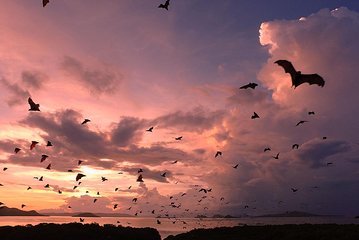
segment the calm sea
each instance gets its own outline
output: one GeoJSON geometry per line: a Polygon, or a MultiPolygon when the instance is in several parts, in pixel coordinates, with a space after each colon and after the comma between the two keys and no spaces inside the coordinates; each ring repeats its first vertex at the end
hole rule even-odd
{"type": "MultiPolygon", "coordinates": [[[[164,239],[169,235],[175,235],[181,233],[186,232],[195,228],[211,228],[225,226],[236,226],[244,224],[251,225],[269,225],[292,224],[302,224],[306,223],[315,224],[333,223],[340,224],[359,224],[359,219],[343,217],[312,217],[290,218],[243,218],[225,219],[207,218],[203,219],[191,218],[183,218],[175,220],[162,218],[160,220],[162,224],[157,224],[157,220],[155,218],[137,217],[122,217],[118,218],[108,217],[103,217],[99,218],[85,218],[85,223],[111,224],[118,225],[136,227],[149,227],[156,228],[164,239]]],[[[0,217],[0,226],[7,226],[25,225],[29,224],[34,225],[41,223],[62,223],[79,222],[79,218],[59,216],[33,217],[16,216],[12,217],[0,217]]]]}

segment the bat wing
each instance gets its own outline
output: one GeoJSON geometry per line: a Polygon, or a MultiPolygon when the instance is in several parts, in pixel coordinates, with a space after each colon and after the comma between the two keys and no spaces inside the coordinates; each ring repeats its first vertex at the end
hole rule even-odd
{"type": "Polygon", "coordinates": [[[301,74],[300,78],[299,78],[298,82],[294,83],[295,87],[299,86],[300,84],[307,83],[311,85],[315,84],[319,86],[324,87],[325,83],[324,79],[319,75],[317,74],[301,74]]]}
{"type": "Polygon", "coordinates": [[[28,100],[28,102],[31,108],[36,108],[36,106],[37,106],[33,100],[29,97],[28,100]]]}
{"type": "Polygon", "coordinates": [[[240,89],[246,89],[250,87],[250,84],[246,84],[248,85],[241,86],[240,89]]]}
{"type": "Polygon", "coordinates": [[[296,71],[294,67],[290,61],[284,60],[278,60],[276,61],[275,62],[275,63],[284,68],[285,72],[286,73],[290,73],[291,75],[296,73],[296,71]]]}
{"type": "Polygon", "coordinates": [[[169,6],[170,2],[170,0],[166,0],[165,5],[167,8],[169,6]]]}

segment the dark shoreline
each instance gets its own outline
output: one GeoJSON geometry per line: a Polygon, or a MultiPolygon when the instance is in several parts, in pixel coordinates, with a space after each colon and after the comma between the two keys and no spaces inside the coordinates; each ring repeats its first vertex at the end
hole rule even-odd
{"type": "MultiPolygon", "coordinates": [[[[359,240],[359,225],[355,224],[346,224],[342,225],[334,224],[288,224],[286,225],[279,225],[249,226],[249,225],[230,227],[221,227],[209,229],[195,229],[188,232],[175,235],[170,235],[162,240],[272,240],[359,240]]],[[[63,224],[43,223],[38,225],[16,226],[0,226],[0,240],[49,240],[63,240],[68,239],[85,240],[97,240],[101,239],[112,240],[118,239],[125,240],[139,239],[144,240],[161,240],[161,237],[157,229],[151,228],[138,228],[118,226],[107,224],[103,226],[94,223],[90,224],[72,223],[63,224]]]]}

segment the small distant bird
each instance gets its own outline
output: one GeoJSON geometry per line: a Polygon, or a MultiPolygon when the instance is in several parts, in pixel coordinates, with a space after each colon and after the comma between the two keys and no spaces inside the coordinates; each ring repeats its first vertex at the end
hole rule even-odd
{"type": "MultiPolygon", "coordinates": [[[[140,174],[137,179],[136,182],[144,182],[143,179],[142,174],[140,174]]],[[[129,189],[132,187],[130,186],[128,189],[129,189]]]]}
{"type": "Polygon", "coordinates": [[[43,187],[45,188],[49,188],[50,186],[51,185],[47,184],[43,187]]]}
{"type": "Polygon", "coordinates": [[[80,124],[83,125],[91,121],[90,119],[84,119],[84,121],[80,124]]]}
{"type": "Polygon", "coordinates": [[[84,218],[79,218],[80,222],[84,222],[84,218]]]}
{"type": "Polygon", "coordinates": [[[118,206],[118,204],[114,204],[113,209],[116,209],[118,206]]]}
{"type": "Polygon", "coordinates": [[[292,147],[292,149],[298,149],[299,148],[299,144],[293,144],[292,147]]]}
{"type": "Polygon", "coordinates": [[[83,177],[87,176],[81,173],[78,173],[76,177],[76,181],[78,181],[83,177]]]}
{"type": "Polygon", "coordinates": [[[308,115],[314,115],[316,113],[314,111],[310,111],[309,110],[308,115]]]}
{"type": "Polygon", "coordinates": [[[32,141],[30,146],[30,150],[33,150],[35,147],[39,142],[35,141],[32,141]]]}
{"type": "Polygon", "coordinates": [[[298,126],[301,124],[305,124],[304,123],[309,121],[303,120],[302,120],[300,121],[295,125],[298,126]]]}
{"type": "Polygon", "coordinates": [[[174,164],[175,164],[179,161],[175,160],[175,161],[171,163],[174,164]]]}
{"type": "Polygon", "coordinates": [[[144,172],[142,171],[144,170],[140,168],[138,171],[138,173],[144,172]]]}
{"type": "Polygon", "coordinates": [[[255,111],[251,117],[251,119],[255,119],[260,117],[259,116],[255,111]]]}
{"type": "Polygon", "coordinates": [[[119,188],[117,186],[115,189],[115,192],[119,190],[119,188]]]}
{"type": "Polygon", "coordinates": [[[178,136],[180,137],[176,137],[175,140],[182,140],[183,136],[178,136]]]}
{"type": "Polygon", "coordinates": [[[39,181],[43,181],[43,177],[42,175],[39,179],[39,181]]]}
{"type": "Polygon", "coordinates": [[[27,205],[23,204],[22,203],[21,208],[23,208],[27,205]]]}
{"type": "Polygon", "coordinates": [[[21,149],[17,147],[14,149],[14,152],[15,154],[19,152],[20,150],[21,152],[21,149]]]}
{"type": "Polygon", "coordinates": [[[327,166],[332,165],[334,164],[331,162],[327,162],[326,166],[327,164],[327,166]]]}
{"type": "Polygon", "coordinates": [[[322,137],[323,140],[326,140],[328,138],[326,137],[322,137]]]}
{"type": "Polygon", "coordinates": [[[169,3],[170,5],[170,0],[165,0],[167,1],[163,4],[161,4],[157,7],[159,8],[163,8],[167,10],[168,12],[169,3]]]}
{"type": "Polygon", "coordinates": [[[41,162],[45,161],[48,157],[48,155],[43,154],[40,161],[41,162]]]}
{"type": "MultiPolygon", "coordinates": [[[[132,186],[130,186],[129,185],[128,190],[130,190],[132,186]]],[[[141,177],[141,181],[142,179],[142,175],[140,175],[141,177]]],[[[142,182],[143,182],[143,181],[142,180],[142,182]]]]}
{"type": "Polygon", "coordinates": [[[238,164],[236,164],[237,165],[233,166],[234,169],[238,169],[236,168],[240,165],[238,164]]]}
{"type": "Polygon", "coordinates": [[[97,195],[100,195],[99,191],[98,193],[97,191],[97,195]]]}
{"type": "Polygon", "coordinates": [[[184,193],[180,196],[185,196],[187,194],[185,193],[184,193]]]}
{"type": "Polygon", "coordinates": [[[271,148],[268,147],[264,149],[264,152],[269,151],[271,151],[271,148]]]}
{"type": "Polygon", "coordinates": [[[30,96],[28,99],[29,106],[30,104],[30,109],[27,111],[40,111],[39,106],[40,108],[40,104],[36,104],[31,98],[30,96]]]}
{"type": "Polygon", "coordinates": [[[5,171],[9,168],[5,167],[4,166],[3,171],[5,171]]]}
{"type": "Polygon", "coordinates": [[[67,207],[70,209],[73,207],[69,206],[67,207]]]}
{"type": "Polygon", "coordinates": [[[162,177],[166,177],[166,172],[162,173],[164,174],[161,174],[162,177]]]}
{"type": "Polygon", "coordinates": [[[78,166],[82,164],[80,163],[84,163],[83,162],[82,160],[78,160],[78,166]]]}
{"type": "Polygon", "coordinates": [[[160,220],[157,219],[157,224],[161,224],[160,220]]]}
{"type": "Polygon", "coordinates": [[[26,189],[28,190],[32,189],[30,186],[26,189]]]}
{"type": "Polygon", "coordinates": [[[93,203],[96,203],[97,200],[99,200],[95,198],[93,201],[93,203]]]}
{"type": "Polygon", "coordinates": [[[152,132],[154,127],[150,127],[150,128],[145,131],[152,132]]]}
{"type": "Polygon", "coordinates": [[[51,162],[46,168],[47,170],[51,170],[51,162]]]}
{"type": "Polygon", "coordinates": [[[217,151],[215,155],[215,158],[222,155],[222,152],[221,151],[217,151]]]}
{"type": "Polygon", "coordinates": [[[248,89],[249,88],[254,89],[259,85],[255,83],[250,83],[246,85],[240,87],[240,89],[248,89]]]}
{"type": "Polygon", "coordinates": [[[155,214],[155,210],[152,210],[151,213],[154,214],[155,214]]]}
{"type": "Polygon", "coordinates": [[[78,187],[76,186],[74,186],[73,189],[74,190],[78,187]]]}
{"type": "Polygon", "coordinates": [[[271,156],[275,159],[279,159],[279,154],[281,153],[277,153],[277,155],[275,156],[271,156]]]}
{"type": "Polygon", "coordinates": [[[133,202],[137,202],[138,199],[137,198],[133,198],[132,201],[133,202]]]}
{"type": "Polygon", "coordinates": [[[299,189],[293,188],[291,188],[292,192],[297,192],[298,190],[299,189]]]}
{"type": "Polygon", "coordinates": [[[57,193],[62,194],[62,191],[60,190],[57,191],[59,192],[57,193]]]}
{"type": "Polygon", "coordinates": [[[315,84],[319,86],[324,87],[325,83],[324,79],[319,75],[317,74],[303,74],[299,71],[296,71],[294,67],[290,61],[284,60],[278,60],[274,62],[285,69],[285,72],[290,74],[291,75],[292,85],[295,88],[304,83],[306,83],[311,84],[309,85],[315,84]]]}
{"type": "Polygon", "coordinates": [[[43,3],[43,7],[45,7],[49,2],[49,0],[43,0],[42,3],[43,3]]]}
{"type": "Polygon", "coordinates": [[[105,177],[101,177],[102,182],[107,181],[109,180],[105,177]]]}
{"type": "Polygon", "coordinates": [[[51,142],[49,141],[48,140],[46,146],[49,147],[49,146],[53,146],[51,142]]]}

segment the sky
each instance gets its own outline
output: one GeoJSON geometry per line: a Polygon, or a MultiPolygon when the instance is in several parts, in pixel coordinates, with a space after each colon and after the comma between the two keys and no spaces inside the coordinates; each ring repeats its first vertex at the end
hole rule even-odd
{"type": "Polygon", "coordinates": [[[181,216],[211,215],[215,214],[256,215],[296,210],[324,214],[357,215],[359,198],[359,146],[358,103],[359,25],[359,2],[339,0],[306,0],[300,1],[268,0],[171,0],[168,11],[157,7],[163,1],[149,0],[53,0],[44,8],[40,0],[2,0],[0,12],[0,130],[0,199],[6,206],[19,208],[25,203],[24,210],[36,210],[42,212],[110,212],[151,216],[152,212],[181,216]],[[290,60],[301,73],[318,73],[325,81],[325,87],[303,84],[296,88],[291,87],[290,75],[274,62],[280,59],[290,60]],[[28,97],[40,105],[40,112],[29,111],[28,97]],[[259,84],[255,89],[238,89],[251,82],[259,84]],[[79,172],[86,175],[78,183],[75,179],[79,172]],[[30,151],[31,141],[40,142],[30,151]],[[50,156],[45,161],[39,162],[43,154],[50,156]],[[136,182],[141,173],[145,182],[136,182]],[[52,141],[53,147],[46,147],[46,141],[52,141]],[[260,116],[256,119],[250,119],[255,112],[260,116]],[[292,144],[299,144],[298,149],[292,149],[292,144]],[[92,121],[81,125],[86,118],[92,121]],[[21,151],[13,153],[17,146],[21,151]],[[222,155],[214,157],[218,150],[222,155]],[[45,169],[51,162],[51,170],[45,169]],[[296,126],[302,120],[307,122],[296,126]]]}

